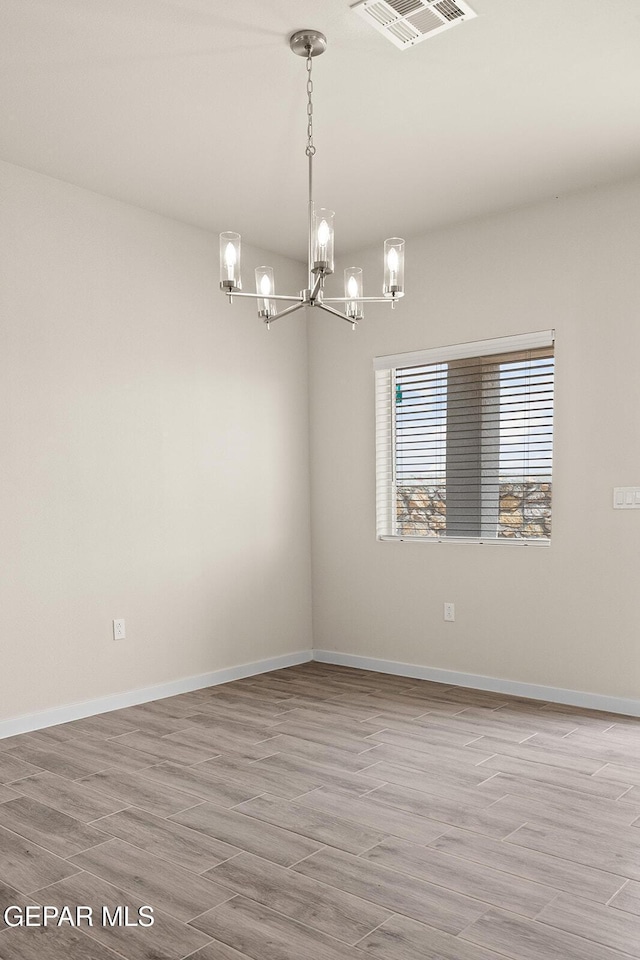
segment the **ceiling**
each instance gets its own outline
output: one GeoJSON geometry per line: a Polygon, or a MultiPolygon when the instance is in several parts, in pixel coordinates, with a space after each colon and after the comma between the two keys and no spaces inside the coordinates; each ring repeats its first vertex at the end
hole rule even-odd
{"type": "Polygon", "coordinates": [[[288,49],[289,33],[306,26],[324,31],[329,41],[327,53],[314,61],[316,168],[316,200],[335,209],[337,253],[371,244],[390,235],[411,236],[431,228],[640,172],[640,3],[636,0],[468,0],[478,17],[402,52],[351,11],[346,0],[0,0],[0,158],[211,230],[236,229],[249,241],[302,260],[306,254],[305,64],[288,49]]]}

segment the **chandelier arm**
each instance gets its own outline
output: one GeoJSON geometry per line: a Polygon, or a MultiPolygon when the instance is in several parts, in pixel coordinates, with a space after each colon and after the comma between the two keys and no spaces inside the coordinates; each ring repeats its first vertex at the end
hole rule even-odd
{"type": "Polygon", "coordinates": [[[322,302],[325,303],[351,303],[354,299],[359,303],[393,303],[394,301],[399,299],[399,297],[323,297],[322,302]]]}
{"type": "Polygon", "coordinates": [[[386,297],[363,297],[359,296],[357,297],[346,297],[342,298],[326,297],[322,299],[324,303],[330,302],[335,303],[345,303],[357,300],[358,303],[365,302],[392,303],[399,298],[394,296],[386,297]]]}
{"type": "MultiPolygon", "coordinates": [[[[270,300],[292,301],[302,305],[306,302],[303,297],[299,295],[295,296],[269,294],[266,298],[270,300]]],[[[233,291],[227,294],[229,298],[240,297],[254,299],[266,299],[263,293],[255,293],[237,292],[233,291]]]]}
{"type": "Polygon", "coordinates": [[[291,306],[286,308],[280,312],[272,315],[265,322],[269,323],[280,318],[295,312],[301,309],[306,305],[304,301],[295,304],[291,306]]]}
{"type": "Polygon", "coordinates": [[[318,297],[318,293],[322,290],[323,284],[323,278],[322,273],[316,277],[312,288],[310,291],[308,299],[311,301],[315,301],[318,297]]]}
{"type": "Polygon", "coordinates": [[[316,301],[313,305],[315,307],[331,314],[349,323],[353,326],[357,323],[357,319],[351,318],[345,314],[326,305],[325,301],[320,302],[316,301]]]}
{"type": "Polygon", "coordinates": [[[394,297],[323,297],[323,303],[350,303],[354,300],[356,300],[360,303],[392,303],[396,300],[400,300],[400,297],[392,296],[394,297]]]}

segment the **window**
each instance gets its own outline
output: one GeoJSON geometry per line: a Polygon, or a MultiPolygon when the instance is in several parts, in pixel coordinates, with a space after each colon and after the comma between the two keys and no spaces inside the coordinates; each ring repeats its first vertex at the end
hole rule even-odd
{"type": "Polygon", "coordinates": [[[552,454],[554,369],[553,330],[541,333],[485,341],[376,359],[376,433],[377,535],[383,539],[465,539],[548,543],[551,531],[552,454]]]}

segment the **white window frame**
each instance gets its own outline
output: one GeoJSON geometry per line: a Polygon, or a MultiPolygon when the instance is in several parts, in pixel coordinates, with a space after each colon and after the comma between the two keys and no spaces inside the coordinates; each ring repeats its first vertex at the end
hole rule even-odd
{"type": "Polygon", "coordinates": [[[379,541],[442,544],[494,544],[531,547],[550,546],[550,538],[454,537],[415,536],[388,534],[388,530],[393,528],[396,505],[395,460],[395,370],[399,368],[447,362],[457,360],[551,347],[555,345],[555,330],[551,329],[532,333],[464,343],[374,358],[375,388],[376,484],[376,536],[379,541]]]}

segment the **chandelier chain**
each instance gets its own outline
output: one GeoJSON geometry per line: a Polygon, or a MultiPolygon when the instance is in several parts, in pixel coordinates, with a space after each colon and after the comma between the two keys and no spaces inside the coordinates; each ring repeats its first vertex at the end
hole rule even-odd
{"type": "Polygon", "coordinates": [[[307,46],[306,68],[307,72],[307,80],[306,87],[308,100],[307,105],[307,144],[305,153],[309,158],[316,154],[316,149],[313,142],[313,104],[312,97],[313,91],[311,47],[307,46]]]}

